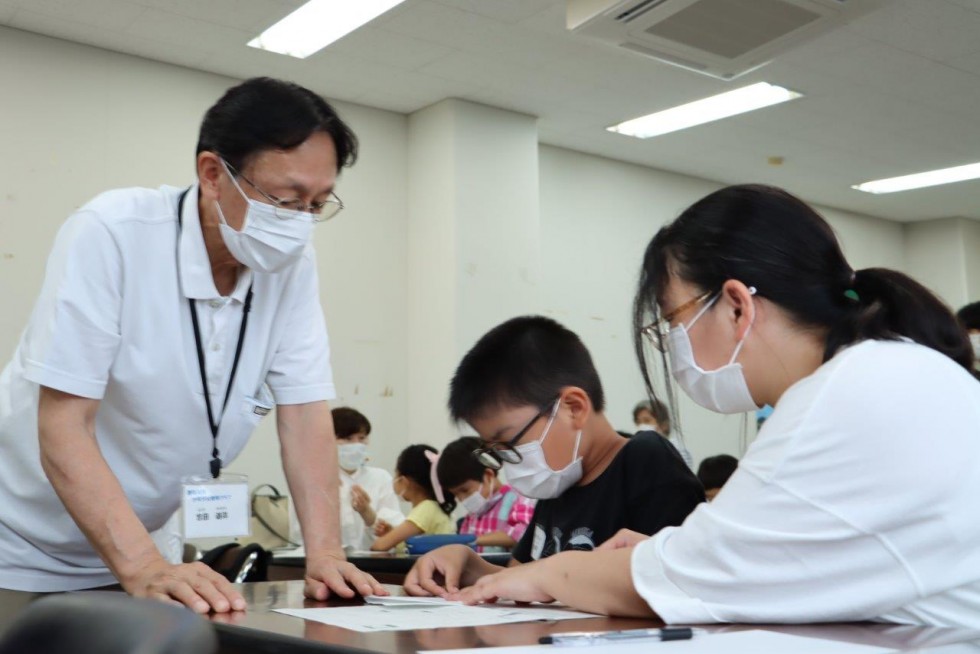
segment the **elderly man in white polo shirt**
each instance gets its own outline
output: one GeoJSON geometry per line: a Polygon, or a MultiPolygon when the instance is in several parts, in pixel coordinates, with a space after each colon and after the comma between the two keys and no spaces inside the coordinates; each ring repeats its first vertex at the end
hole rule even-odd
{"type": "Polygon", "coordinates": [[[244,609],[244,600],[221,576],[201,564],[172,564],[163,559],[150,537],[179,507],[182,477],[215,475],[240,452],[262,416],[275,405],[285,471],[300,520],[307,551],[306,593],[315,598],[384,592],[375,580],[345,561],[340,541],[336,449],[328,400],[334,397],[326,330],[318,297],[315,257],[310,241],[313,226],[343,207],[333,190],[339,171],[356,159],[356,138],[327,103],[304,87],[260,77],[231,88],[205,115],[197,148],[197,183],[189,188],[125,189],[105,192],[77,211],[60,230],[48,263],[43,290],[13,358],[0,377],[0,588],[41,592],[91,588],[119,582],[130,594],[175,600],[199,612],[244,609]]]}

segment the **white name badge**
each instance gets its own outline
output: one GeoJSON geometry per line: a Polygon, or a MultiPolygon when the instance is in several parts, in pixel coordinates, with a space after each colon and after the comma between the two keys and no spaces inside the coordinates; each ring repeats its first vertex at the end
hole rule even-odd
{"type": "Polygon", "coordinates": [[[227,473],[216,479],[205,476],[185,477],[182,482],[183,533],[185,538],[231,537],[248,535],[250,530],[249,517],[249,496],[246,476],[227,473]]]}

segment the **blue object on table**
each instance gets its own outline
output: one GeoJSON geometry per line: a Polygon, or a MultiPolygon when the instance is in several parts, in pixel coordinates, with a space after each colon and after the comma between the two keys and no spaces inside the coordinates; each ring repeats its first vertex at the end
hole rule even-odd
{"type": "Polygon", "coordinates": [[[405,539],[408,554],[414,555],[423,554],[442,546],[452,544],[463,544],[471,547],[475,544],[476,538],[476,534],[434,534],[430,535],[419,535],[405,539]]]}

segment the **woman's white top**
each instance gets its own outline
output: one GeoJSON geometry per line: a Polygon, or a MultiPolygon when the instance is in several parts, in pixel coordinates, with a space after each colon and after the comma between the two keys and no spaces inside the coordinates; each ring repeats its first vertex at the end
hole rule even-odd
{"type": "Polygon", "coordinates": [[[48,261],[43,288],[14,356],[0,376],[0,588],[35,591],[74,590],[116,582],[58,499],[40,466],[37,427],[39,385],[101,402],[96,416],[96,437],[103,456],[121,484],[130,504],[149,531],[159,530],[179,505],[181,477],[208,474],[212,446],[188,302],[194,300],[199,314],[212,405],[220,415],[239,332],[243,303],[249,284],[254,284],[254,296],[238,370],[217,439],[226,466],[241,451],[262,416],[276,404],[298,404],[334,398],[327,334],[319,298],[314,252],[310,246],[296,263],[275,274],[244,271],[230,297],[221,297],[215,287],[199,221],[196,184],[184,202],[183,225],[178,237],[177,204],[182,188],[122,189],[101,194],[71,216],[59,232],[48,261]]]}
{"type": "Polygon", "coordinates": [[[934,350],[909,342],[866,341],[848,348],[786,391],[733,475],[713,502],[700,505],[680,527],[667,528],[634,548],[631,575],[640,594],[667,623],[747,622],[770,623],[870,620],[980,629],[980,384],[967,371],[934,350]]]}

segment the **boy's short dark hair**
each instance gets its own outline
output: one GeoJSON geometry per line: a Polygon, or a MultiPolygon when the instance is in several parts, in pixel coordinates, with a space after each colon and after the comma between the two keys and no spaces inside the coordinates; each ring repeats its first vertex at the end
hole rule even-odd
{"type": "Polygon", "coordinates": [[[959,309],[956,314],[957,318],[966,330],[976,330],[980,329],[980,300],[966,305],[959,309]]]}
{"type": "Polygon", "coordinates": [[[736,471],[738,464],[738,460],[733,456],[725,454],[705,458],[700,464],[697,472],[697,476],[705,489],[713,489],[722,488],[729,478],[736,471]]]}
{"type": "Polygon", "coordinates": [[[485,334],[464,356],[453,377],[450,388],[449,409],[453,420],[466,420],[480,415],[488,408],[530,406],[542,409],[555,400],[563,387],[574,386],[583,389],[588,395],[595,410],[600,413],[604,407],[604,395],[599,377],[588,351],[578,336],[552,319],[541,316],[525,316],[506,321],[485,334]]]}
{"type": "Polygon", "coordinates": [[[487,468],[473,456],[473,451],[481,447],[482,443],[479,438],[471,436],[464,436],[448,444],[443,450],[437,465],[437,474],[440,484],[447,490],[454,488],[470,480],[481,481],[487,468]]]}
{"type": "Polygon", "coordinates": [[[331,410],[336,438],[347,439],[355,434],[363,432],[365,435],[369,435],[371,431],[371,425],[368,419],[358,411],[349,407],[339,407],[331,410]]]}

